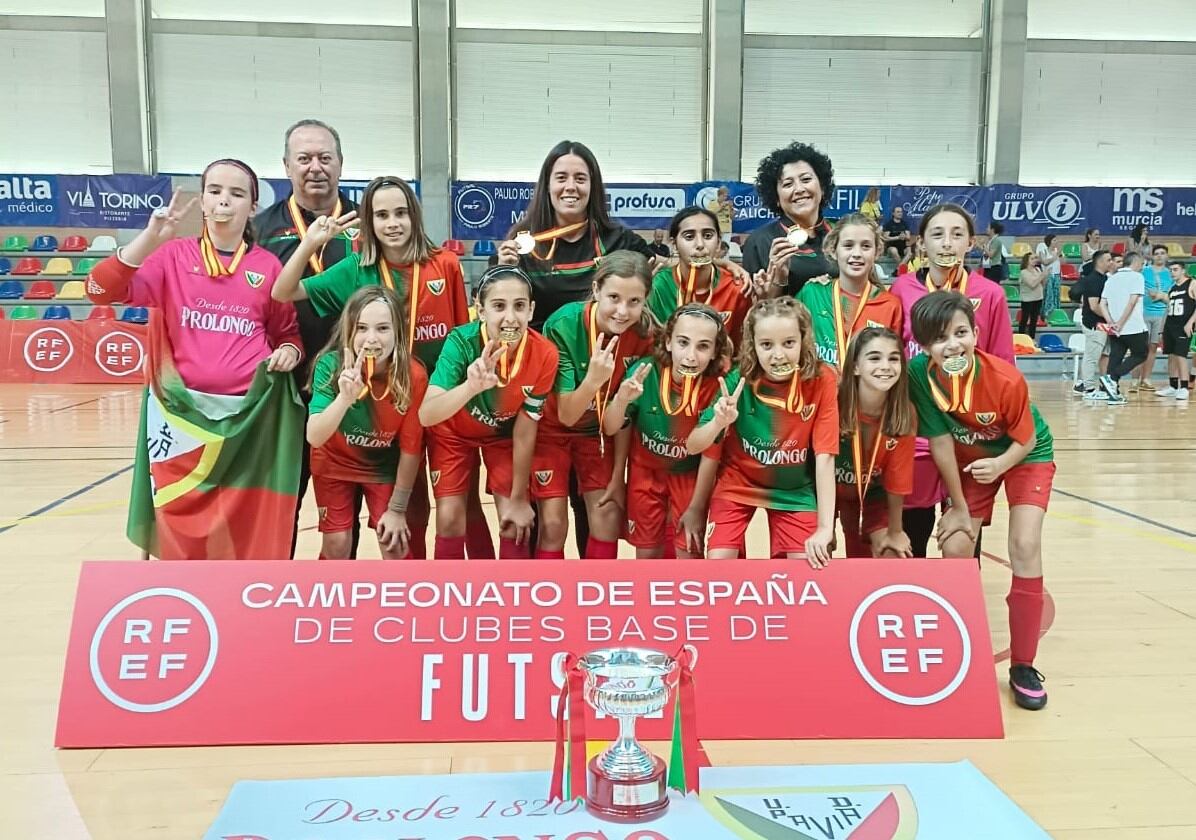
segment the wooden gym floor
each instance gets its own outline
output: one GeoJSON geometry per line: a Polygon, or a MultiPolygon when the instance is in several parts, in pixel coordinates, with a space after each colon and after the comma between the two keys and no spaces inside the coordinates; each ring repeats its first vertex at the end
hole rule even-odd
{"type": "MultiPolygon", "coordinates": [[[[1031,383],[1033,392],[1055,435],[1059,470],[1044,539],[1046,583],[1058,609],[1038,656],[1052,700],[1043,713],[1018,711],[1003,690],[1007,736],[1003,741],[873,742],[712,742],[706,746],[717,764],[860,763],[970,758],[1054,837],[1066,840],[1189,840],[1196,835],[1196,520],[1190,513],[1196,462],[1196,407],[1141,394],[1120,408],[1082,403],[1066,394],[1071,384],[1056,379],[1031,383]]],[[[114,840],[197,838],[208,826],[237,779],[501,771],[550,767],[550,744],[377,745],[55,751],[52,744],[62,665],[78,568],[83,559],[133,559],[138,554],[122,535],[139,394],[134,387],[0,385],[0,720],[0,837],[114,840]]],[[[1000,506],[985,537],[984,579],[996,651],[1005,647],[1005,516],[1000,506]]],[[[302,555],[315,556],[319,537],[311,526],[302,534],[302,555]]],[[[765,545],[760,517],[750,539],[754,547],[765,545]]],[[[376,556],[376,545],[366,538],[364,556],[376,556]]]]}

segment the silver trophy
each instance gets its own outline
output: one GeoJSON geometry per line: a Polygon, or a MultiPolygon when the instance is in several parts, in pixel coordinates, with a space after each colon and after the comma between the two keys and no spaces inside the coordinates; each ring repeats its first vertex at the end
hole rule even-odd
{"type": "Polygon", "coordinates": [[[619,720],[619,738],[588,763],[587,808],[597,815],[621,821],[640,821],[652,818],[667,809],[666,766],[663,760],[647,751],[635,738],[635,718],[661,711],[668,705],[670,692],[676,687],[679,675],[677,660],[663,653],[640,648],[607,648],[581,656],[577,666],[585,673],[584,698],[591,707],[619,720]]]}

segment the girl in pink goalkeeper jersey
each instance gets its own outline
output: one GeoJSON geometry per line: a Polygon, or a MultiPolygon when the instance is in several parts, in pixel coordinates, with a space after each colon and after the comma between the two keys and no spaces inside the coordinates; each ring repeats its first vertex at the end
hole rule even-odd
{"type": "MultiPolygon", "coordinates": [[[[916,273],[901,274],[889,289],[901,302],[904,316],[903,333],[907,356],[911,359],[922,351],[912,332],[911,312],[915,303],[934,290],[958,291],[969,299],[975,311],[978,349],[1013,363],[1014,359],[1011,321],[1006,298],[1001,286],[976,271],[969,273],[964,265],[965,256],[973,246],[975,237],[974,221],[963,207],[949,202],[932,206],[923,216],[919,226],[919,239],[926,251],[927,264],[916,273]]],[[[915,445],[914,492],[906,497],[903,524],[912,544],[914,557],[924,557],[935,520],[935,506],[946,497],[946,492],[930,454],[925,438],[918,438],[915,445]]]]}
{"type": "Polygon", "coordinates": [[[255,244],[250,220],[257,208],[257,177],[245,163],[225,158],[207,166],[201,180],[201,197],[183,205],[177,190],[168,207],[155,211],[146,229],[129,244],[96,266],[87,280],[88,297],[97,304],[121,303],[159,308],[171,347],[174,365],[187,388],[211,394],[242,395],[248,390],[258,365],[266,359],[268,371],[290,372],[302,358],[295,312],[292,305],[272,300],[270,291],[282,267],[275,256],[255,244]],[[202,207],[204,225],[199,238],[174,238],[178,225],[197,203],[202,207]]]}

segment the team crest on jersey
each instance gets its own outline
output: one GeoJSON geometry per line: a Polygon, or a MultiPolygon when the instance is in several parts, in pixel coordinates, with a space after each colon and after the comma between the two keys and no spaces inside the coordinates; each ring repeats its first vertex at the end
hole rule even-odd
{"type": "Polygon", "coordinates": [[[321,521],[325,520],[327,516],[328,509],[325,505],[325,507],[318,507],[317,509],[318,519],[321,521]]]}
{"type": "Polygon", "coordinates": [[[521,390],[524,397],[526,399],[532,396],[533,388],[535,386],[529,385],[521,386],[521,390]]]}
{"type": "Polygon", "coordinates": [[[86,282],[86,290],[89,295],[101,295],[106,293],[106,289],[90,278],[86,282]]]}
{"type": "Polygon", "coordinates": [[[246,281],[253,288],[259,288],[264,283],[265,275],[260,273],[249,271],[248,270],[244,272],[246,281]]]}
{"type": "Polygon", "coordinates": [[[716,527],[716,523],[712,521],[709,521],[706,526],[705,533],[705,539],[709,541],[716,527]]]}
{"type": "Polygon", "coordinates": [[[885,447],[887,451],[891,451],[895,449],[898,443],[896,439],[891,438],[887,438],[885,442],[885,447]]]}
{"type": "Polygon", "coordinates": [[[800,414],[803,421],[808,421],[813,417],[817,407],[816,403],[802,407],[800,414]]]}
{"type": "Polygon", "coordinates": [[[993,423],[996,418],[996,412],[976,412],[976,420],[981,424],[987,426],[993,423]]]}
{"type": "Polygon", "coordinates": [[[733,312],[727,311],[720,311],[719,314],[721,317],[724,324],[728,323],[731,316],[733,312]]]}
{"type": "Polygon", "coordinates": [[[974,310],[978,310],[981,305],[982,299],[978,297],[972,297],[974,298],[969,298],[974,310]]]}
{"type": "Polygon", "coordinates": [[[537,481],[542,486],[547,486],[552,479],[554,471],[550,470],[535,471],[534,475],[537,481]]]}
{"type": "Polygon", "coordinates": [[[432,485],[436,486],[441,476],[441,470],[431,470],[429,474],[432,485]]]}
{"type": "Polygon", "coordinates": [[[634,520],[627,520],[627,526],[626,530],[628,535],[634,534],[636,523],[634,520]]]}
{"type": "Polygon", "coordinates": [[[885,328],[886,325],[877,322],[869,319],[866,325],[869,328],[885,328]]]}
{"type": "Polygon", "coordinates": [[[352,227],[344,230],[343,232],[346,237],[352,241],[357,239],[360,233],[360,228],[352,227]]]}
{"type": "Polygon", "coordinates": [[[442,279],[429,280],[427,283],[427,289],[433,294],[439,296],[444,291],[445,285],[445,281],[442,277],[442,279]]]}

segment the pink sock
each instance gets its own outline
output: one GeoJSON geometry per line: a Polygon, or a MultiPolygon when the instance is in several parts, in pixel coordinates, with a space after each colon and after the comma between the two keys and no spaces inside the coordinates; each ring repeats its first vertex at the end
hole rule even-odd
{"type": "Polygon", "coordinates": [[[590,536],[587,542],[585,557],[587,559],[617,559],[618,541],[606,541],[590,536]]]}
{"type": "Polygon", "coordinates": [[[499,559],[528,559],[530,555],[527,543],[519,543],[508,538],[500,537],[499,544],[499,559]]]}
{"type": "Polygon", "coordinates": [[[464,536],[460,537],[445,537],[437,536],[435,539],[434,555],[436,559],[465,559],[465,553],[466,539],[464,536]]]}
{"type": "Polygon", "coordinates": [[[534,555],[535,559],[554,559],[563,560],[565,556],[563,549],[555,550],[549,550],[540,548],[536,548],[534,555]]]}
{"type": "Polygon", "coordinates": [[[1011,588],[1007,596],[1010,634],[1011,665],[1033,665],[1036,653],[1041,629],[1044,599],[1042,578],[1027,578],[1014,575],[1011,588]]]}

